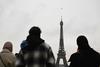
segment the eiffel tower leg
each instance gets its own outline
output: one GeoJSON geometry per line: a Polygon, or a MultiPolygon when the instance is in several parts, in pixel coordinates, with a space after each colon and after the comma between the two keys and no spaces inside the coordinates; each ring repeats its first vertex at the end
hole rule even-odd
{"type": "Polygon", "coordinates": [[[65,67],[68,67],[67,60],[66,62],[66,57],[63,57],[63,60],[65,67]]]}
{"type": "Polygon", "coordinates": [[[59,63],[60,59],[59,57],[57,58],[56,67],[59,67],[59,63]]]}

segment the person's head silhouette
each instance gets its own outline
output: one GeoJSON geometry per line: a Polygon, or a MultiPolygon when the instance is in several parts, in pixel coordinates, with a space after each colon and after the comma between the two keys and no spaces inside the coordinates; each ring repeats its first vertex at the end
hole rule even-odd
{"type": "MultiPolygon", "coordinates": [[[[43,41],[44,43],[44,41],[41,37],[41,29],[39,27],[35,26],[31,27],[29,31],[29,35],[27,37],[26,41],[24,41],[28,43],[28,48],[27,46],[28,50],[33,50],[33,48],[35,48],[39,46],[43,41]]],[[[24,46],[25,46],[25,45],[24,44],[24,46]]]]}
{"type": "Polygon", "coordinates": [[[31,35],[40,36],[41,32],[40,28],[36,26],[33,26],[29,31],[29,35],[31,35]]]}
{"type": "Polygon", "coordinates": [[[77,44],[79,49],[87,49],[91,47],[89,46],[87,38],[83,35],[80,35],[77,39],[77,44]]]}

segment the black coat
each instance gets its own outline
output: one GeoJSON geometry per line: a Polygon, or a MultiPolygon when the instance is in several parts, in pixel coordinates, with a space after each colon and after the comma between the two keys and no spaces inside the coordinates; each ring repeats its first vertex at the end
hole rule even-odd
{"type": "Polygon", "coordinates": [[[70,67],[99,67],[100,63],[100,54],[92,50],[91,52],[87,51],[89,52],[77,52],[71,55],[70,60],[69,58],[69,62],[71,62],[69,66],[70,67]]]}

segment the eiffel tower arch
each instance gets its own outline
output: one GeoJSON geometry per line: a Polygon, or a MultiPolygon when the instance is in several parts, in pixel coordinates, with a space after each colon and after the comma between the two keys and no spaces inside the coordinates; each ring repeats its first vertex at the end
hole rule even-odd
{"type": "Polygon", "coordinates": [[[64,49],[64,45],[63,34],[63,22],[61,18],[60,27],[60,37],[59,50],[57,56],[56,67],[68,67],[67,61],[66,58],[66,53],[64,49]],[[62,66],[60,63],[59,65],[60,59],[64,60],[63,61],[63,62],[62,66]]]}

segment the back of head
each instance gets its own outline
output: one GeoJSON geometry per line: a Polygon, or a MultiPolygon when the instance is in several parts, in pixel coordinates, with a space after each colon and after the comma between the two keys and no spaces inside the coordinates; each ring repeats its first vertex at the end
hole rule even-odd
{"type": "Polygon", "coordinates": [[[87,49],[91,47],[89,46],[87,38],[83,35],[80,35],[77,39],[77,44],[79,49],[87,49]]]}
{"type": "Polygon", "coordinates": [[[42,42],[44,42],[44,40],[42,40],[40,36],[41,34],[41,29],[39,27],[35,26],[33,26],[29,31],[29,35],[28,35],[26,40],[28,44],[28,45],[29,46],[24,49],[31,50],[32,50],[39,46],[42,42]]]}
{"type": "Polygon", "coordinates": [[[35,43],[33,42],[37,42],[38,43],[40,39],[40,37],[41,31],[39,27],[35,26],[33,26],[29,31],[29,36],[28,34],[27,39],[28,43],[33,44],[35,43]]]}
{"type": "Polygon", "coordinates": [[[7,43],[6,41],[3,47],[3,49],[8,49],[11,53],[13,49],[13,47],[12,43],[8,41],[7,43]]]}
{"type": "Polygon", "coordinates": [[[29,35],[31,35],[40,36],[41,32],[40,28],[36,26],[33,26],[29,31],[29,35]]]}

